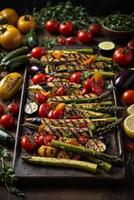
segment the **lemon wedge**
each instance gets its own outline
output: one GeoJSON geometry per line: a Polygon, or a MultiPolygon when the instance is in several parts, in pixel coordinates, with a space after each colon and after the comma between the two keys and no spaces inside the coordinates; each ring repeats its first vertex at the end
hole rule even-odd
{"type": "Polygon", "coordinates": [[[127,109],[128,116],[129,115],[134,114],[134,104],[130,105],[127,109]]]}
{"type": "Polygon", "coordinates": [[[128,136],[133,139],[134,139],[134,114],[133,114],[131,115],[130,115],[127,117],[126,118],[124,121],[124,130],[127,136],[128,136]]]}

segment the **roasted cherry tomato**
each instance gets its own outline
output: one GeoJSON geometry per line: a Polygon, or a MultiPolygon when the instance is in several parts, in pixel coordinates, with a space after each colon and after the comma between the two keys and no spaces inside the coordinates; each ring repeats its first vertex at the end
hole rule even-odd
{"type": "Polygon", "coordinates": [[[77,40],[82,43],[86,44],[90,42],[91,42],[92,38],[92,36],[91,32],[82,30],[83,31],[79,31],[77,35],[77,40]]]}
{"type": "Polygon", "coordinates": [[[24,135],[21,139],[21,147],[27,151],[29,152],[34,150],[36,146],[35,142],[33,138],[27,135],[24,135]]]}
{"type": "Polygon", "coordinates": [[[128,90],[124,92],[122,98],[122,99],[124,103],[129,105],[134,104],[134,90],[128,90]]]}
{"type": "Polygon", "coordinates": [[[66,43],[71,45],[76,43],[76,39],[73,37],[69,37],[67,38],[66,39],[66,43]]]}
{"type": "Polygon", "coordinates": [[[38,59],[38,58],[42,57],[45,53],[45,51],[43,47],[34,47],[31,52],[32,56],[33,57],[38,59]]]}
{"type": "Polygon", "coordinates": [[[35,96],[36,101],[40,104],[45,103],[47,99],[47,96],[43,95],[43,93],[39,92],[37,92],[35,96]]]}
{"type": "Polygon", "coordinates": [[[15,125],[15,121],[14,117],[10,114],[5,114],[1,116],[0,120],[0,124],[5,128],[10,128],[14,126],[15,125]]]}
{"type": "Polygon", "coordinates": [[[42,73],[37,73],[39,74],[34,75],[32,79],[33,84],[38,84],[46,82],[47,79],[46,75],[42,73]]]}
{"type": "Polygon", "coordinates": [[[18,18],[18,16],[17,12],[13,9],[9,8],[7,8],[3,9],[0,13],[0,15],[8,20],[8,24],[14,25],[15,26],[17,22],[18,18]]]}
{"type": "Polygon", "coordinates": [[[46,103],[42,103],[44,104],[41,104],[38,110],[38,113],[39,117],[44,118],[44,117],[48,117],[48,114],[51,109],[50,105],[46,103]]]}
{"type": "Polygon", "coordinates": [[[56,139],[56,137],[51,134],[52,135],[48,135],[44,136],[44,145],[50,146],[51,143],[53,139],[56,139]]]}
{"type": "Polygon", "coordinates": [[[74,30],[74,26],[72,22],[68,22],[60,24],[59,29],[60,33],[63,35],[68,36],[72,35],[72,34],[74,30]]]}
{"type": "Polygon", "coordinates": [[[82,95],[87,94],[87,90],[84,88],[83,87],[80,91],[80,95],[82,95]]]}
{"type": "Polygon", "coordinates": [[[131,53],[130,49],[123,47],[125,48],[120,48],[116,49],[113,55],[113,60],[121,66],[124,67],[128,66],[130,63],[131,65],[131,63],[133,59],[132,53],[131,53]]]}
{"type": "Polygon", "coordinates": [[[48,20],[45,25],[45,29],[50,33],[52,34],[56,34],[59,33],[59,23],[56,21],[52,20],[48,20]]]}
{"type": "Polygon", "coordinates": [[[93,23],[89,26],[89,30],[93,36],[95,36],[99,34],[100,30],[100,25],[95,23],[93,23]]]}
{"type": "Polygon", "coordinates": [[[64,115],[64,110],[63,109],[59,110],[61,109],[57,109],[53,110],[53,111],[52,115],[53,119],[62,119],[64,115]]]}
{"type": "Polygon", "coordinates": [[[4,106],[0,104],[0,116],[2,116],[5,112],[4,106]]]}
{"type": "Polygon", "coordinates": [[[13,102],[14,103],[9,104],[7,108],[8,111],[14,115],[17,115],[19,112],[19,105],[17,103],[13,102]]]}
{"type": "Polygon", "coordinates": [[[48,114],[48,118],[51,119],[53,119],[53,110],[50,110],[48,114]]]}
{"type": "Polygon", "coordinates": [[[66,38],[64,36],[60,36],[62,37],[59,37],[58,42],[60,45],[65,45],[66,43],[66,38]]]}
{"type": "Polygon", "coordinates": [[[23,33],[26,33],[32,29],[35,29],[36,27],[36,23],[33,16],[31,15],[25,15],[23,16],[22,16],[18,19],[17,26],[19,30],[23,33]]]}
{"type": "Polygon", "coordinates": [[[87,79],[83,82],[83,86],[86,90],[87,91],[91,90],[93,83],[92,85],[92,80],[93,79],[89,78],[87,79]]]}
{"type": "Polygon", "coordinates": [[[0,36],[0,44],[4,49],[11,50],[19,47],[22,43],[22,36],[19,30],[13,26],[11,25],[6,25],[8,24],[0,26],[1,33],[0,36]]]}
{"type": "Polygon", "coordinates": [[[85,145],[87,143],[88,139],[88,138],[84,136],[80,136],[78,139],[78,140],[81,145],[85,145]]]}
{"type": "Polygon", "coordinates": [[[95,85],[96,86],[93,86],[91,90],[92,92],[93,93],[97,95],[98,96],[99,96],[103,93],[103,89],[99,86],[95,85]]]}
{"type": "Polygon", "coordinates": [[[47,82],[53,82],[56,78],[54,76],[50,76],[47,78],[47,82]]]}
{"type": "Polygon", "coordinates": [[[70,82],[79,83],[80,81],[81,76],[81,72],[75,72],[71,75],[70,80],[70,82]]]}
{"type": "Polygon", "coordinates": [[[64,86],[60,86],[57,90],[55,94],[57,96],[61,96],[65,94],[66,92],[66,91],[64,86]]]}

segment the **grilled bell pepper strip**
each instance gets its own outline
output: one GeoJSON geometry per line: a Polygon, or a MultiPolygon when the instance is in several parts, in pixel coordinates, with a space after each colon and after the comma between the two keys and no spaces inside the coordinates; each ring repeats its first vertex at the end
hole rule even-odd
{"type": "Polygon", "coordinates": [[[90,149],[88,149],[82,146],[79,146],[67,144],[63,142],[56,140],[52,140],[51,145],[54,147],[65,150],[70,151],[74,153],[76,153],[80,154],[85,157],[93,156],[94,157],[102,160],[108,162],[112,163],[121,164],[122,162],[122,160],[117,156],[104,153],[100,152],[97,152],[90,149]]]}
{"type": "Polygon", "coordinates": [[[92,163],[88,162],[75,160],[58,158],[39,157],[35,156],[30,156],[26,157],[22,157],[22,159],[26,162],[27,162],[31,164],[40,165],[49,166],[62,167],[78,169],[93,173],[96,173],[97,171],[97,164],[92,163]]]}

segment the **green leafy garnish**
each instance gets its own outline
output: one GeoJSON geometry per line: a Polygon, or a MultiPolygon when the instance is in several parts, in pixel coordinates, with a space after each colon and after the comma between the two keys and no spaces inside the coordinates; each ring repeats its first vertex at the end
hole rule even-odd
{"type": "Polygon", "coordinates": [[[1,144],[0,146],[0,182],[6,187],[7,191],[15,195],[19,196],[24,197],[24,195],[20,190],[16,188],[16,184],[17,178],[15,173],[11,166],[10,166],[8,162],[11,161],[12,158],[11,155],[7,149],[5,149],[1,144]]]}
{"type": "Polygon", "coordinates": [[[40,24],[44,29],[44,23],[45,25],[46,21],[50,19],[60,21],[58,22],[63,22],[70,21],[74,24],[75,28],[80,30],[81,29],[88,28],[89,24],[93,22],[99,22],[99,19],[96,17],[91,17],[84,6],[73,5],[72,2],[68,1],[64,1],[66,2],[60,2],[57,4],[53,4],[52,2],[48,2],[45,7],[38,11],[34,7],[33,14],[33,15],[38,24],[40,24]]]}

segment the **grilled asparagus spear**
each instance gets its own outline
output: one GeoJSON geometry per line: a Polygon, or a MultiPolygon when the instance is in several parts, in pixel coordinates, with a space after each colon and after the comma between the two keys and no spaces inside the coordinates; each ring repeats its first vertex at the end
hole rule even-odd
{"type": "Polygon", "coordinates": [[[48,99],[49,102],[62,102],[67,104],[70,103],[86,103],[97,102],[105,98],[110,94],[112,90],[107,90],[107,91],[102,94],[103,95],[98,96],[92,93],[87,94],[83,95],[77,95],[63,96],[59,96],[53,97],[48,99]]]}
{"type": "Polygon", "coordinates": [[[103,160],[107,162],[118,163],[116,164],[120,163],[118,164],[122,163],[122,160],[118,157],[113,155],[105,154],[107,153],[97,152],[90,149],[88,149],[82,146],[79,146],[67,144],[63,142],[55,140],[53,140],[51,144],[54,147],[65,150],[80,154],[83,156],[88,157],[92,156],[99,159],[103,160]]]}
{"type": "Polygon", "coordinates": [[[29,163],[37,165],[52,166],[59,167],[63,167],[78,169],[93,173],[96,173],[97,171],[97,164],[92,163],[83,161],[74,160],[68,159],[55,158],[41,157],[33,156],[30,156],[26,157],[22,157],[23,160],[29,163]]]}

